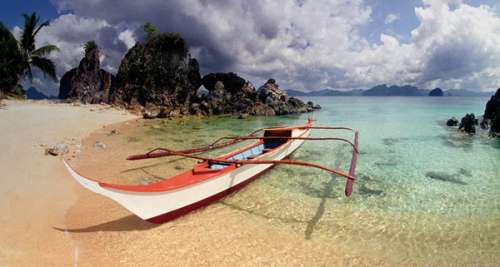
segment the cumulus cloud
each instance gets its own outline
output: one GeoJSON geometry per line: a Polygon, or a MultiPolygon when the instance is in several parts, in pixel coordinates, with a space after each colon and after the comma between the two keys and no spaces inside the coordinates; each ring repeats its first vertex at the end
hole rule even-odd
{"type": "MultiPolygon", "coordinates": [[[[428,88],[439,86],[448,88],[491,89],[500,76],[500,19],[489,6],[472,7],[459,0],[423,0],[423,5],[414,9],[420,25],[411,32],[411,40],[403,42],[391,34],[381,34],[379,42],[371,43],[359,31],[372,22],[371,9],[364,0],[319,0],[311,1],[267,0],[245,1],[221,0],[212,1],[200,0],[146,0],[142,1],[96,0],[52,0],[62,10],[73,10],[76,15],[61,15],[42,35],[41,42],[47,41],[59,45],[63,50],[53,57],[58,63],[58,73],[75,66],[81,57],[83,42],[93,39],[104,48],[103,66],[112,71],[116,69],[126,50],[143,36],[141,25],[146,22],[152,22],[159,30],[180,32],[190,45],[192,54],[199,59],[203,73],[225,71],[234,71],[258,85],[269,77],[275,77],[283,87],[308,90],[326,88],[366,88],[380,83],[399,84],[408,83],[428,88]]],[[[389,14],[384,22],[389,24],[399,19],[399,14],[389,14]]]]}
{"type": "Polygon", "coordinates": [[[391,24],[396,21],[400,19],[400,14],[388,14],[385,19],[384,22],[386,24],[391,24]]]}
{"type": "Polygon", "coordinates": [[[498,66],[500,62],[500,18],[487,6],[474,7],[464,4],[459,1],[453,1],[454,7],[442,3],[434,4],[428,1],[426,7],[416,8],[416,14],[421,23],[419,27],[411,33],[414,44],[419,53],[425,60],[419,80],[421,83],[450,84],[454,87],[461,87],[460,80],[478,88],[486,88],[492,86],[483,80],[478,79],[498,66]],[[473,83],[469,82],[475,77],[477,81],[473,83]]]}
{"type": "Polygon", "coordinates": [[[361,49],[369,44],[358,35],[359,26],[369,23],[371,10],[362,0],[272,1],[239,1],[221,0],[217,1],[187,0],[167,1],[149,0],[138,3],[124,3],[120,1],[57,1],[59,8],[74,10],[77,14],[105,19],[112,24],[127,23],[139,25],[149,20],[162,31],[178,31],[185,37],[192,48],[193,54],[198,57],[204,73],[216,71],[235,71],[257,83],[261,83],[269,77],[273,76],[291,87],[319,87],[336,82],[337,78],[330,75],[333,70],[341,70],[335,75],[342,78],[341,71],[353,49],[361,49]],[[112,13],[104,11],[113,9],[112,13]]]}

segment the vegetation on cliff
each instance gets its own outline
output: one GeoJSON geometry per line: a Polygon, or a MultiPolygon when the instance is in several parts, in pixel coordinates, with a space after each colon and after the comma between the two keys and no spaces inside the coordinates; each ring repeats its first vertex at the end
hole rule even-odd
{"type": "Polygon", "coordinates": [[[72,69],[64,74],[60,81],[59,98],[64,99],[78,100],[84,103],[109,103],[110,92],[114,81],[114,76],[110,73],[100,68],[100,49],[94,41],[88,41],[84,46],[85,53],[77,68],[72,69]]]}
{"type": "Polygon", "coordinates": [[[196,90],[201,84],[201,78],[199,72],[199,65],[196,59],[190,57],[186,42],[176,33],[161,33],[153,36],[145,42],[139,42],[127,52],[118,69],[116,86],[112,93],[112,102],[116,104],[121,104],[132,107],[140,105],[144,107],[148,105],[160,106],[170,108],[176,108],[183,107],[185,110],[189,104],[189,99],[195,94],[196,90]]]}

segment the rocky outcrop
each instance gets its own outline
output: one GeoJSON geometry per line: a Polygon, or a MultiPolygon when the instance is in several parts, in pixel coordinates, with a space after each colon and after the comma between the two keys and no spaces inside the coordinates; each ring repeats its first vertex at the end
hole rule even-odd
{"type": "Polygon", "coordinates": [[[484,115],[483,120],[481,123],[482,127],[487,128],[489,124],[490,126],[490,134],[494,136],[500,136],[500,88],[499,88],[496,93],[492,96],[488,102],[487,102],[484,115]]]}
{"type": "Polygon", "coordinates": [[[289,97],[285,91],[280,89],[279,86],[274,79],[269,79],[264,85],[260,87],[257,93],[258,95],[258,99],[263,103],[273,109],[276,115],[284,115],[289,114],[310,112],[316,109],[322,108],[318,105],[314,105],[311,101],[307,104],[301,100],[293,97],[289,97]]]}
{"type": "Polygon", "coordinates": [[[84,103],[108,103],[111,91],[114,80],[114,76],[105,70],[100,69],[100,52],[97,46],[86,52],[84,57],[77,68],[72,69],[64,74],[60,81],[59,98],[64,99],[78,100],[84,103]]]}
{"type": "Polygon", "coordinates": [[[459,123],[458,119],[454,117],[453,117],[449,119],[448,119],[446,123],[446,125],[450,127],[457,126],[459,123]]]}
{"type": "Polygon", "coordinates": [[[253,84],[234,73],[212,73],[201,78],[198,61],[190,56],[187,44],[178,34],[172,33],[153,34],[143,43],[139,42],[129,50],[121,62],[116,78],[100,69],[99,60],[99,52],[94,42],[89,42],[86,46],[87,52],[79,67],[66,73],[61,80],[60,98],[80,100],[85,103],[105,102],[124,107],[143,114],[143,118],[164,118],[188,114],[205,115],[234,114],[242,118],[252,115],[264,115],[268,116],[307,112],[321,108],[311,102],[305,103],[297,98],[289,97],[285,91],[281,90],[275,80],[271,79],[257,90],[253,84]]]}
{"type": "Polygon", "coordinates": [[[212,73],[203,77],[201,86],[191,100],[191,113],[201,115],[213,115],[237,113],[238,114],[249,114],[256,100],[256,90],[252,83],[240,77],[234,73],[212,73]]]}
{"type": "Polygon", "coordinates": [[[240,114],[239,117],[246,117],[246,114],[253,115],[271,116],[288,114],[309,112],[320,108],[320,105],[315,105],[311,102],[306,104],[299,99],[287,96],[286,92],[280,89],[273,78],[271,79],[258,90],[256,90],[252,83],[240,77],[234,73],[212,73],[203,77],[201,86],[191,100],[191,105],[190,110],[192,114],[206,115],[231,114],[240,114]]]}
{"type": "Polygon", "coordinates": [[[429,92],[429,96],[438,97],[440,97],[444,95],[444,94],[443,90],[439,88],[436,88],[434,89],[429,92]]]}
{"type": "Polygon", "coordinates": [[[471,113],[472,114],[467,114],[462,118],[459,126],[459,130],[461,130],[467,133],[471,134],[475,134],[476,132],[475,126],[478,125],[478,121],[475,117],[475,115],[471,113]]]}
{"type": "Polygon", "coordinates": [[[198,60],[191,58],[186,42],[176,33],[161,33],[151,38],[145,43],[138,43],[128,51],[121,63],[117,75],[116,86],[112,93],[111,103],[154,113],[159,109],[158,114],[164,114],[177,113],[184,114],[188,111],[191,99],[196,93],[201,84],[198,60]]]}

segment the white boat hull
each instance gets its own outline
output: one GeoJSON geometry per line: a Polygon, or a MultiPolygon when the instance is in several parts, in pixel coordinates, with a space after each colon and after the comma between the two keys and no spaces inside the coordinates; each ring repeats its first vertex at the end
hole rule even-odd
{"type": "MultiPolygon", "coordinates": [[[[84,187],[94,192],[112,199],[142,219],[156,223],[164,222],[178,217],[195,209],[209,204],[241,188],[256,178],[260,174],[271,168],[275,164],[247,164],[213,178],[177,189],[160,192],[135,192],[103,187],[99,182],[86,178],[75,171],[65,162],[63,162],[71,175],[84,187]]],[[[295,151],[305,141],[295,139],[287,142],[277,149],[264,154],[258,160],[280,160],[285,158],[295,151]]],[[[308,137],[310,130],[306,128],[302,129],[298,128],[292,131],[292,137],[308,137]]]]}

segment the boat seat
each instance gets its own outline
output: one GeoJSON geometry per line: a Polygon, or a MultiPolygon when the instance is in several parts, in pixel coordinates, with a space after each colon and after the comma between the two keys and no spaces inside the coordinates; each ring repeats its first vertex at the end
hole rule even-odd
{"type": "Polygon", "coordinates": [[[224,168],[230,165],[231,164],[225,163],[211,163],[213,164],[209,164],[209,168],[213,170],[219,170],[224,168]]]}

